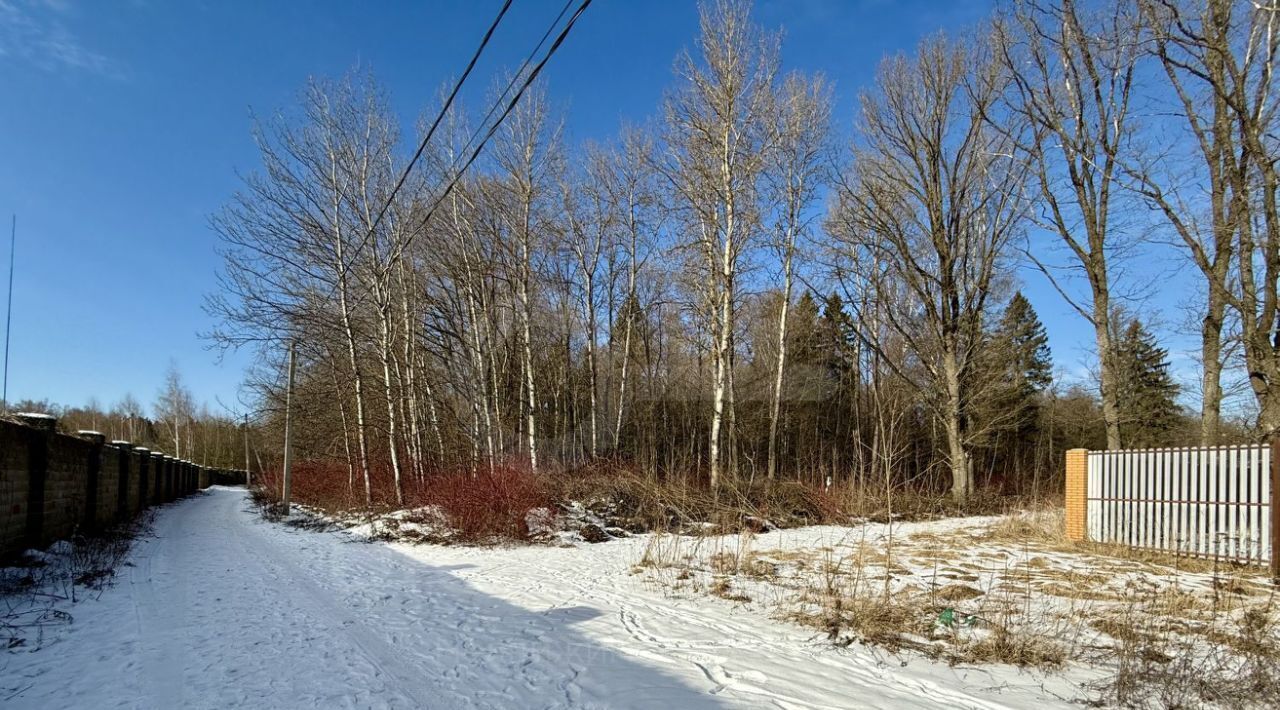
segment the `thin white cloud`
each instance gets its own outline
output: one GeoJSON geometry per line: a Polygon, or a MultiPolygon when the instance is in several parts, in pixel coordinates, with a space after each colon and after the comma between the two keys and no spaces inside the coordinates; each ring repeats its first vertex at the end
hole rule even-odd
{"type": "Polygon", "coordinates": [[[73,71],[89,73],[118,79],[122,74],[116,62],[86,46],[66,25],[74,10],[69,0],[0,0],[0,64],[20,64],[35,67],[46,72],[73,71]]]}

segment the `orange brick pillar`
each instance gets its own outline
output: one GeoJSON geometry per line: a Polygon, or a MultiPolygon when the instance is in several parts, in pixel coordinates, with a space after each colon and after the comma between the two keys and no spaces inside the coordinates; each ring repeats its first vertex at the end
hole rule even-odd
{"type": "Polygon", "coordinates": [[[1088,449],[1071,449],[1066,452],[1065,473],[1065,533],[1068,539],[1079,541],[1086,540],[1087,459],[1088,449]]]}

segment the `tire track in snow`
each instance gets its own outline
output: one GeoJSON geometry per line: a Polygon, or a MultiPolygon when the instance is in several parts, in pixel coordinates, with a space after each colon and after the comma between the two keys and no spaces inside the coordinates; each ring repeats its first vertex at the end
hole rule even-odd
{"type": "MultiPolygon", "coordinates": [[[[310,573],[302,569],[279,550],[274,542],[265,538],[253,525],[245,525],[238,519],[234,523],[243,533],[235,536],[244,551],[244,559],[251,560],[265,571],[272,565],[285,574],[272,575],[282,579],[281,583],[302,594],[293,596],[291,601],[305,600],[304,608],[299,610],[313,619],[324,622],[333,632],[343,636],[362,653],[365,659],[413,703],[413,707],[424,708],[432,706],[425,697],[427,689],[422,687],[421,675],[404,665],[398,658],[401,652],[365,630],[363,622],[352,617],[342,605],[332,600],[327,593],[311,581],[310,573]]],[[[223,515],[238,516],[237,510],[231,509],[223,515]]]]}
{"type": "MultiPolygon", "coordinates": [[[[617,648],[619,652],[667,666],[683,666],[708,683],[705,692],[712,696],[722,696],[727,689],[753,697],[753,703],[765,698],[783,700],[763,685],[769,680],[765,674],[754,670],[734,671],[724,668],[729,658],[716,652],[741,649],[745,646],[733,642],[731,638],[702,643],[685,643],[660,639],[656,636],[640,633],[634,608],[680,618],[696,627],[704,624],[695,614],[686,614],[667,607],[660,609],[631,601],[630,595],[618,592],[601,577],[585,583],[584,577],[569,569],[521,564],[521,570],[528,583],[521,596],[539,598],[538,594],[527,594],[553,590],[558,596],[570,589],[570,594],[556,602],[552,607],[581,604],[585,601],[596,607],[617,608],[616,618],[640,648],[629,646],[617,648]]],[[[492,575],[471,575],[472,581],[484,580],[492,575]]]]}
{"type": "Polygon", "coordinates": [[[141,652],[137,663],[142,681],[141,693],[149,700],[148,707],[183,707],[184,688],[181,668],[172,667],[172,659],[182,658],[181,647],[177,640],[177,623],[170,604],[160,604],[157,600],[155,588],[161,579],[166,581],[170,573],[162,547],[168,542],[164,540],[152,540],[147,546],[147,553],[130,570],[131,599],[138,631],[138,646],[141,652]],[[139,578],[145,568],[145,577],[139,578]]]}
{"type": "MultiPolygon", "coordinates": [[[[972,710],[1007,710],[1008,704],[955,689],[929,679],[903,673],[898,661],[885,661],[863,649],[842,650],[817,642],[806,642],[801,649],[769,648],[770,641],[760,634],[762,624],[776,623],[709,598],[696,605],[677,598],[641,593],[604,574],[584,576],[569,559],[563,566],[521,559],[518,552],[489,569],[466,575],[471,582],[505,588],[506,596],[532,605],[550,603],[551,607],[577,605],[596,607],[613,619],[628,643],[613,646],[617,651],[664,666],[681,666],[705,681],[708,694],[758,706],[763,703],[782,708],[844,708],[852,704],[867,708],[944,707],[972,710]],[[838,679],[841,686],[855,685],[868,694],[851,697],[834,690],[822,701],[815,699],[814,687],[796,688],[785,677],[811,677],[817,669],[838,679]],[[759,669],[780,668],[783,678],[771,677],[759,669]],[[645,620],[659,621],[665,632],[649,627],[645,620]],[[721,607],[721,613],[708,615],[707,604],[721,607]]],[[[479,560],[502,552],[486,550],[465,555],[479,560]]],[[[584,555],[601,548],[585,547],[576,551],[584,555]]]]}
{"type": "MultiPolygon", "coordinates": [[[[76,625],[76,649],[13,669],[36,685],[14,707],[324,707],[651,707],[667,710],[690,707],[870,708],[954,707],[986,710],[1014,705],[1026,710],[1041,710],[1059,702],[1018,688],[999,703],[959,671],[921,661],[901,669],[896,658],[857,648],[838,650],[767,616],[767,607],[734,605],[707,596],[677,596],[629,574],[644,539],[575,549],[541,548],[475,549],[352,543],[349,536],[296,531],[262,521],[246,509],[244,493],[222,489],[165,509],[157,521],[157,537],[140,544],[127,582],[105,593],[102,608],[76,625]],[[176,604],[186,609],[164,616],[163,606],[176,604]]],[[[999,674],[981,686],[998,685],[999,674]]]]}
{"type": "Polygon", "coordinates": [[[352,686],[350,698],[335,698],[332,690],[295,686],[287,665],[274,672],[252,656],[237,658],[218,639],[252,633],[254,646],[286,660],[308,644],[315,629],[325,629],[339,641],[325,640],[327,653],[307,655],[342,659],[341,672],[358,673],[359,665],[347,654],[354,651],[387,682],[386,692],[373,692],[371,706],[429,707],[427,701],[413,693],[412,676],[387,664],[385,654],[350,629],[333,626],[334,611],[313,596],[291,595],[285,603],[272,590],[311,589],[299,568],[283,566],[268,540],[250,546],[245,518],[238,513],[243,498],[210,496],[206,500],[191,499],[166,507],[157,518],[156,534],[141,545],[130,567],[128,594],[133,640],[122,640],[123,678],[136,678],[138,688],[127,706],[157,708],[279,705],[287,696],[295,704],[308,697],[351,707],[355,696],[372,689],[352,686]],[[225,665],[238,660],[261,673],[244,688],[229,682],[234,676],[225,665]],[[212,537],[231,544],[208,550],[203,542],[212,537]],[[225,619],[226,611],[249,612],[225,619]]]}

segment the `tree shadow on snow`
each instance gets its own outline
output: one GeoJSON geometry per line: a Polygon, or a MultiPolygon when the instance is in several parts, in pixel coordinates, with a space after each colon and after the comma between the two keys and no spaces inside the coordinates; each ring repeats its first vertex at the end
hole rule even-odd
{"type": "MultiPolygon", "coordinates": [[[[576,630],[578,626],[601,617],[604,612],[587,606],[555,607],[542,611],[529,610],[482,592],[452,573],[470,565],[433,566],[386,545],[345,545],[341,533],[293,533],[276,539],[293,548],[298,566],[313,574],[316,585],[340,599],[367,634],[393,638],[399,664],[411,678],[404,682],[422,684],[411,693],[441,707],[596,707],[674,710],[726,707],[713,693],[721,687],[708,676],[704,688],[691,687],[686,680],[664,670],[661,665],[680,663],[655,646],[649,658],[628,656],[576,630]]],[[[605,633],[631,633],[615,626],[605,633]]]]}

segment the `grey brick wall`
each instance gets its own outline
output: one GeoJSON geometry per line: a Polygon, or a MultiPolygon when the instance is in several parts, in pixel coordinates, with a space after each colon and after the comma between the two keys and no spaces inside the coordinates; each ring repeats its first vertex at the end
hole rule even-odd
{"type": "Polygon", "coordinates": [[[85,431],[76,436],[57,433],[52,418],[19,418],[19,422],[0,418],[0,558],[11,556],[31,547],[42,548],[57,540],[92,533],[135,517],[144,507],[178,499],[211,485],[243,483],[243,472],[209,469],[122,442],[105,442],[100,434],[85,431]]]}
{"type": "Polygon", "coordinates": [[[0,426],[0,548],[7,550],[21,546],[25,537],[29,486],[28,431],[26,427],[12,426],[0,426]]]}

